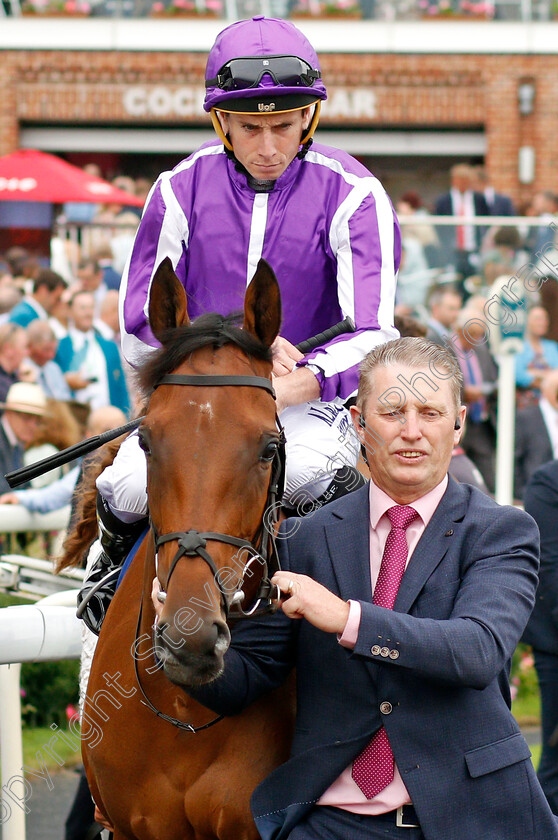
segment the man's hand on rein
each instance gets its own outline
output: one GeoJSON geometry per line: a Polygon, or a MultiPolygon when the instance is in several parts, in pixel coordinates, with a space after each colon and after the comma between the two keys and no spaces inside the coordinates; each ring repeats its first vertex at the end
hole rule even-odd
{"type": "Polygon", "coordinates": [[[289,617],[295,619],[306,618],[312,625],[325,632],[342,634],[348,618],[350,608],[349,604],[335,595],[322,585],[307,576],[285,571],[279,571],[273,576],[272,583],[277,584],[286,597],[281,602],[282,611],[289,617]]]}

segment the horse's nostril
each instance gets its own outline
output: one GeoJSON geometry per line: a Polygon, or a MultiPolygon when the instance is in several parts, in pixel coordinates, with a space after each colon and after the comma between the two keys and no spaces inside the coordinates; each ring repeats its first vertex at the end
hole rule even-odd
{"type": "Polygon", "coordinates": [[[216,653],[224,653],[228,649],[230,642],[230,632],[228,626],[222,622],[216,622],[214,626],[216,628],[217,634],[215,645],[215,649],[216,653]]]}

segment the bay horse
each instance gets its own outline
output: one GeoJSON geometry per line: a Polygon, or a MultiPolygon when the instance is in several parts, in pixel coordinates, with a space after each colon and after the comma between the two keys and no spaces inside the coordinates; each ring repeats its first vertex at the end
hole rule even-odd
{"type": "Polygon", "coordinates": [[[101,630],[89,680],[82,721],[83,759],[93,799],[114,829],[114,840],[256,840],[258,835],[249,810],[249,797],[259,782],[288,757],[294,717],[294,696],[287,686],[263,698],[238,716],[221,719],[187,695],[180,685],[200,685],[217,677],[223,671],[223,658],[230,639],[227,617],[237,605],[247,609],[269,594],[269,575],[260,555],[273,555],[274,546],[262,547],[270,531],[261,524],[274,498],[281,441],[271,385],[271,344],[278,333],[281,319],[279,287],[271,269],[262,260],[245,294],[243,329],[233,326],[230,318],[206,314],[190,325],[185,292],[167,258],[158,269],[152,285],[149,309],[150,326],[161,345],[139,373],[143,386],[152,392],[138,435],[147,457],[150,529],[120,583],[101,630]],[[160,582],[163,610],[157,624],[150,593],[155,575],[160,582]]]}

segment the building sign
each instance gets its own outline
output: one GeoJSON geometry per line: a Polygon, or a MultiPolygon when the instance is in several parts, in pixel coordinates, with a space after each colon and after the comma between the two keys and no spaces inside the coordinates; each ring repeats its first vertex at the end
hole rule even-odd
{"type": "Polygon", "coordinates": [[[175,89],[162,86],[151,88],[137,86],[126,90],[123,97],[123,105],[125,112],[131,116],[138,117],[154,116],[159,117],[194,117],[204,115],[203,104],[205,93],[204,87],[185,86],[175,89]]]}
{"type": "MultiPolygon", "coordinates": [[[[148,117],[169,118],[192,118],[204,116],[203,103],[206,89],[196,86],[183,86],[175,89],[165,86],[149,87],[135,86],[125,90],[123,97],[123,108],[128,115],[138,118],[148,117]]],[[[323,114],[326,120],[341,119],[348,120],[373,119],[377,116],[376,93],[369,88],[330,88],[328,100],[323,103],[323,114]]]]}
{"type": "Polygon", "coordinates": [[[376,92],[369,88],[330,88],[328,99],[323,104],[323,114],[326,119],[342,118],[348,120],[373,119],[377,116],[376,99],[376,92]]]}

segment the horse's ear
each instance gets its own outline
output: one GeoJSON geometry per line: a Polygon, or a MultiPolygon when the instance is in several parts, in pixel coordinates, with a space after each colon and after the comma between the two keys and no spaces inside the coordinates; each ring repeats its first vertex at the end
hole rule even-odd
{"type": "Polygon", "coordinates": [[[244,305],[244,329],[256,336],[267,346],[271,346],[279,332],[281,324],[281,299],[279,286],[274,273],[270,266],[264,259],[260,259],[257,269],[247,289],[244,305]]]}
{"type": "Polygon", "coordinates": [[[165,257],[155,272],[151,287],[149,309],[149,323],[155,337],[161,341],[161,336],[164,330],[184,325],[188,325],[190,322],[187,310],[187,299],[185,290],[174,271],[169,257],[165,257]]]}

